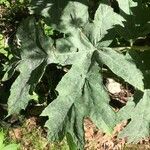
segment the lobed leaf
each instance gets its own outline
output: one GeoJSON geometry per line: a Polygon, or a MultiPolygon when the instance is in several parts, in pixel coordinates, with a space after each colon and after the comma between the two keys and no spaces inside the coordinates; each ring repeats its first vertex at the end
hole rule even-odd
{"type": "Polygon", "coordinates": [[[20,53],[21,60],[19,60],[19,63],[17,67],[20,73],[19,75],[11,87],[11,92],[8,101],[8,115],[15,113],[20,113],[18,112],[22,109],[25,109],[30,99],[30,95],[29,94],[30,88],[35,86],[38,82],[40,78],[44,72],[45,66],[46,57],[46,53],[42,47],[40,43],[38,35],[37,36],[38,31],[35,21],[33,18],[29,18],[22,22],[22,24],[18,30],[18,37],[21,41],[22,43],[20,53]],[[33,76],[35,77],[32,77],[32,73],[41,65],[40,69],[38,71],[38,77],[36,74],[36,77],[34,72],[33,76]]]}
{"type": "Polygon", "coordinates": [[[85,26],[84,31],[89,40],[94,46],[98,48],[102,47],[106,47],[110,45],[115,37],[116,35],[116,33],[114,32],[111,34],[110,32],[109,30],[114,29],[112,28],[116,25],[124,26],[123,25],[122,21],[125,21],[123,17],[116,13],[114,13],[113,9],[107,4],[102,4],[104,3],[100,4],[97,10],[96,11],[94,19],[92,23],[89,23],[85,26]],[[105,36],[109,33],[111,35],[108,37],[106,37],[105,36]],[[105,39],[103,38],[105,37],[105,39]]]}
{"type": "MultiPolygon", "coordinates": [[[[143,138],[148,137],[150,134],[149,130],[150,118],[150,110],[146,108],[150,107],[150,100],[149,102],[150,96],[150,91],[149,89],[144,91],[144,95],[143,96],[137,104],[129,111],[129,109],[124,109],[124,112],[128,114],[130,114],[130,116],[128,116],[128,119],[132,119],[131,120],[125,129],[121,132],[119,136],[122,137],[127,137],[129,143],[130,142],[134,142],[136,143],[143,138]]],[[[134,100],[139,99],[139,95],[138,97],[134,100]]]]}
{"type": "Polygon", "coordinates": [[[42,116],[48,116],[48,120],[46,123],[46,127],[50,130],[48,135],[49,139],[54,140],[58,140],[62,138],[62,134],[61,136],[60,133],[69,133],[73,138],[73,139],[79,148],[83,148],[84,142],[84,134],[83,125],[84,117],[89,116],[98,127],[109,133],[110,133],[115,125],[115,114],[109,106],[109,97],[102,84],[102,78],[99,73],[98,68],[94,61],[94,57],[93,53],[84,53],[74,60],[74,64],[73,62],[72,67],[69,71],[63,78],[60,82],[56,89],[58,91],[59,95],[56,100],[49,104],[49,106],[43,111],[42,116]]]}
{"type": "Polygon", "coordinates": [[[141,71],[137,68],[134,62],[130,60],[127,60],[123,55],[116,52],[109,48],[105,48],[107,49],[103,49],[103,51],[99,50],[97,54],[98,56],[97,58],[100,63],[104,64],[113,72],[117,75],[119,76],[127,82],[129,83],[140,90],[142,90],[143,92],[144,86],[143,79],[143,75],[141,71]]]}
{"type": "Polygon", "coordinates": [[[150,112],[146,109],[142,110],[142,107],[146,108],[149,104],[147,100],[149,97],[149,90],[145,90],[144,97],[136,105],[133,100],[117,114],[113,111],[109,105],[109,96],[103,85],[103,78],[100,70],[102,64],[106,65],[112,72],[139,90],[144,91],[143,75],[136,65],[138,64],[133,58],[125,56],[114,51],[110,48],[105,48],[105,46],[109,46],[117,34],[130,40],[136,38],[134,31],[127,35],[126,27],[130,29],[128,31],[136,30],[134,26],[136,22],[128,22],[134,18],[132,11],[137,4],[131,0],[118,0],[120,12],[119,14],[115,13],[106,1],[101,1],[94,15],[94,20],[91,21],[88,10],[89,9],[87,0],[83,0],[79,1],[75,0],[70,1],[68,0],[36,0],[38,1],[33,0],[30,9],[32,14],[42,15],[47,24],[52,26],[56,30],[62,32],[63,37],[55,40],[45,36],[39,23],[31,17],[27,18],[21,25],[17,32],[17,36],[21,42],[20,59],[17,68],[19,70],[20,74],[11,87],[11,92],[8,103],[9,114],[18,113],[27,106],[33,91],[44,72],[47,65],[54,63],[62,65],[70,65],[71,69],[66,73],[59,83],[56,89],[58,92],[58,97],[47,106],[41,115],[49,117],[45,125],[48,129],[48,138],[53,141],[62,139],[66,134],[68,140],[74,140],[69,142],[74,148],[83,149],[85,141],[84,140],[84,135],[83,122],[85,117],[90,117],[97,127],[108,133],[112,132],[113,128],[118,121],[131,118],[131,122],[121,134],[125,136],[129,133],[129,140],[132,141],[140,139],[140,138],[148,135],[148,128],[149,118],[143,118],[150,112]],[[139,124],[144,128],[139,132],[133,131],[138,134],[137,138],[130,132],[135,129],[140,129],[132,123],[139,117],[144,123],[139,124]],[[144,115],[139,116],[140,112],[144,115]]]}

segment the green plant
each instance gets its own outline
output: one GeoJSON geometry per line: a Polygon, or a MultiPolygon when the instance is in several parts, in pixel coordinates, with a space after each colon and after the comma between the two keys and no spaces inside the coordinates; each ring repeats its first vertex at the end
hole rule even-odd
{"type": "MultiPolygon", "coordinates": [[[[31,96],[38,88],[36,85],[41,81],[48,66],[53,64],[57,70],[62,72],[61,77],[54,83],[55,76],[53,68],[47,76],[48,86],[47,95],[51,96],[52,90],[55,94],[56,99],[47,99],[47,106],[40,116],[49,116],[45,125],[48,129],[48,138],[53,141],[57,141],[61,140],[66,136],[70,149],[83,149],[84,145],[84,135],[83,122],[85,117],[90,117],[97,127],[108,133],[112,132],[115,125],[124,120],[131,120],[124,130],[120,133],[119,137],[128,137],[128,142],[136,142],[145,137],[149,136],[150,110],[149,108],[150,104],[150,83],[149,79],[150,73],[150,63],[149,59],[150,55],[149,50],[150,48],[147,44],[145,49],[145,45],[141,47],[135,44],[139,37],[146,37],[150,32],[150,17],[145,14],[150,14],[150,9],[148,5],[139,0],[120,0],[114,5],[104,0],[99,1],[89,0],[72,1],[68,0],[33,0],[29,8],[31,16],[22,21],[15,36],[21,41],[21,45],[18,51],[19,60],[16,62],[17,66],[10,68],[21,72],[11,87],[11,93],[8,100],[8,115],[18,113],[27,106],[31,96]],[[135,95],[128,101],[126,105],[117,112],[113,111],[112,107],[109,105],[110,97],[103,84],[103,77],[105,77],[104,68],[113,75],[114,74],[135,88],[135,95]],[[40,19],[41,18],[57,32],[56,34],[45,36],[40,19]],[[123,39],[128,43],[122,47],[116,43],[112,46],[110,45],[117,39],[123,39]],[[93,8],[92,15],[88,11],[93,8]],[[124,50],[125,55],[119,51],[124,50]],[[95,3],[96,1],[97,7],[93,6],[95,3]]],[[[8,71],[5,75],[13,76],[14,71],[8,71]]]]}
{"type": "Polygon", "coordinates": [[[6,57],[7,55],[7,51],[5,49],[5,43],[4,38],[2,34],[0,34],[0,53],[5,55],[6,57]]]}
{"type": "Polygon", "coordinates": [[[7,0],[1,0],[0,5],[6,5],[4,6],[9,7],[10,6],[10,2],[7,0]]]}
{"type": "Polygon", "coordinates": [[[5,133],[2,131],[0,131],[0,149],[3,150],[18,150],[19,149],[19,145],[14,143],[10,144],[5,144],[5,133]]]}

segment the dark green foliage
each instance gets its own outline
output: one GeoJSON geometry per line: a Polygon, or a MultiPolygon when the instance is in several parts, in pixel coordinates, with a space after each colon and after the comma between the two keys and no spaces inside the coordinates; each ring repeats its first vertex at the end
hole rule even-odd
{"type": "Polygon", "coordinates": [[[84,145],[84,134],[83,123],[85,117],[90,117],[97,127],[107,133],[111,133],[116,124],[124,120],[132,119],[127,126],[120,134],[121,138],[128,136],[129,142],[136,142],[144,137],[149,136],[150,111],[148,109],[150,105],[149,100],[150,96],[149,83],[149,68],[150,64],[149,57],[149,52],[150,48],[147,44],[143,44],[142,47],[137,44],[139,38],[143,38],[149,40],[148,35],[150,32],[149,24],[150,18],[150,11],[147,2],[127,0],[111,1],[99,0],[72,0],[32,0],[29,6],[30,16],[22,21],[19,26],[15,35],[20,43],[17,54],[12,56],[15,61],[15,65],[10,65],[11,73],[7,72],[3,79],[9,78],[16,70],[20,73],[12,85],[10,91],[10,95],[8,99],[8,115],[17,114],[23,109],[27,107],[29,101],[33,98],[35,92],[38,96],[39,104],[46,103],[46,107],[40,116],[49,116],[45,125],[48,129],[48,138],[53,141],[61,140],[66,136],[68,142],[72,149],[83,149],[84,145]],[[115,113],[109,104],[110,100],[109,95],[103,83],[103,66],[106,66],[116,76],[134,87],[136,92],[142,93],[140,97],[134,95],[120,111],[115,113]],[[139,132],[139,120],[142,128],[139,132]],[[120,48],[126,53],[121,54],[120,48]],[[147,51],[141,52],[146,49],[147,51]]]}

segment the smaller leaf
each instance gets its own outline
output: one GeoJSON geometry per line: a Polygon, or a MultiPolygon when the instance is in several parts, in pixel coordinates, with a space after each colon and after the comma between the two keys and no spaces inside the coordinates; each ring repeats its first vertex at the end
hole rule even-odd
{"type": "MultiPolygon", "coordinates": [[[[119,137],[127,137],[128,141],[128,142],[132,142],[136,143],[143,138],[148,137],[150,136],[149,128],[150,122],[150,109],[148,109],[150,106],[150,90],[145,90],[144,93],[143,97],[139,100],[137,101],[139,101],[136,106],[129,110],[130,109],[123,110],[129,114],[131,115],[127,118],[132,120],[130,122],[127,126],[119,135],[119,137]]],[[[138,99],[140,98],[138,97],[137,97],[138,99]]]]}
{"type": "Polygon", "coordinates": [[[1,149],[2,150],[18,150],[19,146],[20,145],[14,144],[10,144],[1,149]]]}
{"type": "Polygon", "coordinates": [[[51,46],[52,42],[51,40],[49,41],[43,32],[40,25],[36,23],[36,20],[32,17],[28,17],[27,19],[23,20],[23,21],[18,29],[17,34],[19,40],[21,40],[21,48],[19,52],[21,57],[19,63],[17,67],[20,73],[16,80],[14,82],[11,87],[10,94],[8,101],[8,115],[15,113],[19,113],[21,109],[25,109],[30,99],[30,93],[32,96],[32,93],[36,85],[39,81],[43,74],[46,66],[47,64],[47,56],[48,46],[51,46]]]}
{"type": "Polygon", "coordinates": [[[113,11],[113,10],[109,4],[105,4],[101,3],[96,11],[94,19],[92,23],[88,23],[84,28],[84,31],[88,38],[91,43],[96,47],[105,47],[110,45],[113,40],[113,37],[114,39],[116,35],[113,29],[113,34],[109,33],[110,36],[106,38],[105,35],[108,34],[109,30],[113,28],[114,25],[118,25],[123,26],[122,20],[123,22],[124,20],[124,18],[118,14],[113,11]]]}

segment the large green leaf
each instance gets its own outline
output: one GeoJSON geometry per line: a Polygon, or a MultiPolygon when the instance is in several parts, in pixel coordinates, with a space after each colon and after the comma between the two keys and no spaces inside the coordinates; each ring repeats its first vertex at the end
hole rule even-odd
{"type": "Polygon", "coordinates": [[[42,116],[48,116],[49,119],[46,123],[46,127],[48,127],[49,131],[48,137],[52,140],[57,140],[62,138],[59,133],[63,131],[65,133],[69,132],[78,146],[79,148],[83,148],[84,142],[84,138],[83,123],[84,117],[89,116],[98,127],[109,133],[110,133],[115,125],[115,114],[109,106],[109,97],[102,84],[102,78],[99,73],[98,68],[93,59],[94,56],[89,53],[84,53],[75,60],[71,69],[64,77],[60,82],[56,89],[59,93],[59,95],[56,100],[55,100],[43,111],[42,116]]]}
{"type": "MultiPolygon", "coordinates": [[[[47,65],[54,63],[62,65],[70,65],[71,69],[63,76],[56,89],[58,93],[58,97],[49,104],[41,114],[43,116],[49,116],[45,126],[48,128],[48,138],[53,141],[56,140],[60,140],[67,134],[68,141],[73,138],[73,142],[68,142],[76,148],[75,143],[79,149],[83,149],[84,143],[84,137],[83,122],[85,117],[90,117],[95,124],[105,132],[110,133],[117,122],[131,117],[123,113],[127,110],[131,110],[135,106],[134,102],[125,107],[122,113],[125,117],[121,117],[114,112],[109,105],[109,96],[103,85],[103,78],[100,69],[101,63],[105,65],[115,74],[143,92],[144,87],[143,82],[143,75],[136,65],[134,60],[114,51],[110,48],[106,48],[103,46],[108,46],[116,35],[117,28],[119,32],[120,26],[125,33],[126,29],[124,27],[125,23],[121,22],[127,19],[126,15],[131,17],[132,13],[130,13],[131,7],[133,7],[135,3],[131,0],[120,0],[119,5],[121,12],[120,14],[115,13],[112,8],[102,0],[96,11],[93,22],[89,22],[91,21],[88,10],[89,9],[87,0],[77,1],[79,0],[48,0],[33,0],[30,8],[31,12],[43,16],[45,21],[55,29],[63,33],[64,37],[57,39],[54,41],[50,38],[44,35],[40,25],[32,18],[27,18],[20,26],[17,33],[18,38],[21,42],[20,59],[17,69],[19,70],[20,74],[11,87],[11,94],[8,101],[9,114],[16,113],[25,108],[36,85],[42,76],[47,65]]],[[[141,103],[139,102],[135,108],[141,103]]]]}
{"type": "MultiPolygon", "coordinates": [[[[149,129],[150,119],[150,109],[148,109],[150,106],[150,90],[145,90],[144,93],[143,97],[140,100],[137,105],[132,105],[132,109],[128,109],[127,110],[128,106],[125,110],[124,108],[124,114],[126,113],[128,114],[128,118],[125,119],[131,119],[130,123],[127,126],[120,134],[119,136],[122,137],[127,137],[129,143],[130,142],[137,142],[142,139],[142,138],[147,137],[150,135],[149,129]]],[[[137,98],[139,98],[138,96],[137,98]]],[[[131,108],[131,104],[130,107],[131,108]]]]}
{"type": "MultiPolygon", "coordinates": [[[[111,43],[113,38],[109,39],[107,39],[103,44],[102,39],[108,31],[107,30],[111,28],[113,28],[113,26],[117,24],[122,25],[123,17],[113,12],[113,9],[109,6],[105,4],[100,4],[96,12],[93,23],[89,22],[90,18],[89,17],[88,8],[89,2],[88,4],[87,0],[83,0],[79,2],[75,0],[73,1],[69,1],[65,0],[61,2],[57,0],[57,1],[54,2],[53,0],[47,1],[48,0],[44,0],[39,2],[37,1],[32,1],[34,7],[31,7],[31,13],[37,13],[45,17],[46,22],[52,26],[56,29],[66,34],[66,40],[69,41],[69,46],[71,42],[71,44],[76,47],[80,50],[84,49],[85,51],[85,46],[81,46],[86,43],[86,49],[91,48],[89,49],[93,48],[88,41],[90,41],[95,47],[100,46],[107,46],[111,43]],[[50,6],[46,8],[42,6],[45,5],[50,6]]],[[[115,34],[111,35],[115,37],[115,34]]]]}
{"type": "Polygon", "coordinates": [[[101,128],[104,132],[110,133],[113,129],[118,120],[115,114],[109,105],[109,97],[103,86],[102,79],[101,75],[97,66],[95,66],[95,61],[101,64],[101,63],[105,64],[116,74],[121,77],[126,81],[138,88],[143,90],[143,78],[142,74],[139,69],[137,69],[136,65],[128,59],[123,55],[113,51],[112,49],[103,49],[103,51],[91,51],[87,52],[87,51],[78,52],[75,56],[73,52],[74,59],[70,59],[72,63],[72,68],[63,78],[56,89],[59,94],[58,98],[51,103],[42,113],[43,116],[48,116],[49,118],[46,124],[49,130],[49,139],[53,140],[57,140],[62,138],[67,132],[71,135],[78,146],[82,147],[84,143],[83,128],[83,120],[85,116],[89,116],[96,125],[97,127],[101,128]],[[137,76],[137,80],[135,80],[135,75],[137,76]],[[136,81],[139,80],[139,83],[136,81]]]}
{"type": "MultiPolygon", "coordinates": [[[[89,62],[90,58],[91,57],[86,54],[82,55],[81,59],[78,59],[78,61],[76,61],[76,64],[72,66],[71,70],[63,77],[62,81],[61,81],[56,89],[59,93],[59,95],[56,100],[51,103],[44,111],[42,114],[43,115],[48,115],[49,117],[49,121],[46,123],[49,125],[47,125],[52,131],[53,129],[52,135],[57,133],[59,128],[62,124],[69,110],[73,104],[76,98],[77,99],[78,99],[82,93],[82,87],[84,86],[84,82],[89,65],[85,63],[89,62]],[[53,120],[54,124],[52,124],[50,120],[53,120]],[[79,94],[78,92],[79,90],[79,94]],[[55,117],[56,116],[58,117],[55,117]]],[[[55,136],[54,138],[56,138],[55,136]]]]}
{"type": "Polygon", "coordinates": [[[8,114],[19,113],[20,109],[25,109],[28,103],[31,98],[32,93],[37,84],[44,73],[47,64],[54,63],[59,63],[64,64],[71,61],[68,60],[69,54],[64,57],[65,56],[62,56],[60,52],[56,50],[55,49],[53,45],[54,43],[52,39],[48,37],[45,36],[39,23],[35,21],[35,19],[31,17],[25,19],[20,26],[17,32],[17,37],[21,42],[21,46],[20,51],[17,52],[20,53],[20,58],[17,63],[18,65],[16,69],[21,73],[19,75],[11,87],[11,93],[8,100],[8,114]]]}

